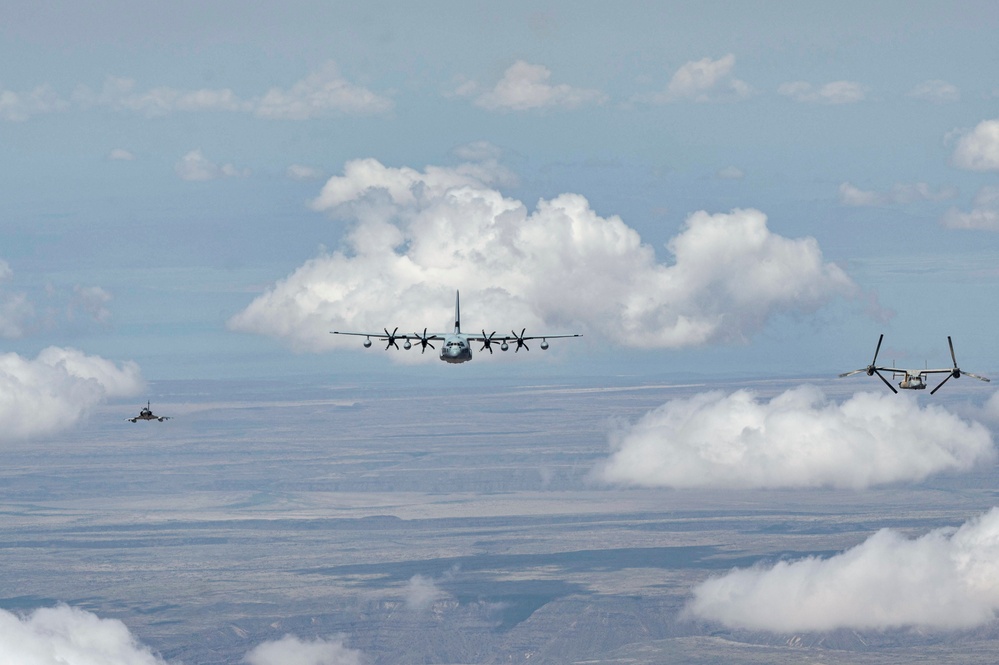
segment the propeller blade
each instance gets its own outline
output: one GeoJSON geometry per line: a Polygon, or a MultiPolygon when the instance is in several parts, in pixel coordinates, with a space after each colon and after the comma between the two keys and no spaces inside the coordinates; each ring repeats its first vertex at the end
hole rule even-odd
{"type": "Polygon", "coordinates": [[[952,342],[951,336],[948,336],[948,342],[950,350],[952,357],[954,368],[957,369],[958,367],[954,350],[952,342]]]}
{"type": "Polygon", "coordinates": [[[963,377],[964,376],[970,376],[984,382],[990,382],[990,379],[989,379],[985,377],[974,374],[967,372],[962,372],[963,377]]]}
{"type": "Polygon", "coordinates": [[[515,353],[519,351],[519,349],[523,347],[528,351],[530,350],[524,339],[524,335],[526,331],[526,328],[523,328],[519,336],[515,331],[511,331],[517,343],[517,346],[515,350],[515,353]]]}
{"type": "Polygon", "coordinates": [[[884,334],[882,333],[879,338],[879,340],[877,344],[875,353],[871,365],[874,366],[876,365],[876,360],[883,340],[884,334]]]}
{"type": "Polygon", "coordinates": [[[426,326],[422,335],[415,331],[413,335],[420,339],[418,340],[421,345],[421,354],[426,352],[425,351],[428,346],[433,349],[437,348],[432,344],[432,343],[427,337],[427,330],[426,326]]]}
{"type": "Polygon", "coordinates": [[[837,375],[841,378],[850,376],[867,371],[865,368],[858,369],[837,375]]]}
{"type": "Polygon", "coordinates": [[[497,333],[494,331],[487,336],[483,328],[482,333],[483,338],[482,342],[482,346],[479,351],[488,350],[492,355],[493,351],[491,344],[493,340],[492,341],[492,337],[497,333]]]}
{"type": "Polygon", "coordinates": [[[935,394],[950,378],[952,378],[953,374],[948,374],[945,379],[938,384],[935,388],[930,391],[931,395],[935,394]]]}
{"type": "Polygon", "coordinates": [[[875,373],[885,384],[887,386],[891,389],[893,393],[897,394],[898,392],[896,388],[882,375],[879,371],[875,370],[875,373]]]}

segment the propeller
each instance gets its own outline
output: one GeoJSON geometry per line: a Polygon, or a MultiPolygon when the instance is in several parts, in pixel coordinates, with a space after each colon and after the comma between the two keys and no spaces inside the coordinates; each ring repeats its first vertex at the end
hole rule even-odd
{"type": "Polygon", "coordinates": [[[428,346],[433,349],[437,348],[431,343],[431,342],[427,335],[427,328],[425,328],[422,336],[418,333],[414,333],[418,338],[418,340],[421,346],[421,353],[425,353],[425,351],[428,346]]]}
{"type": "Polygon", "coordinates": [[[884,335],[882,333],[877,344],[874,356],[871,363],[867,367],[840,374],[840,378],[846,377],[863,372],[870,376],[877,375],[893,392],[897,394],[897,389],[881,374],[876,365],[876,361],[882,344],[884,335]]]}
{"type": "Polygon", "coordinates": [[[396,334],[398,330],[398,326],[396,326],[392,333],[388,333],[387,328],[383,328],[384,332],[385,330],[387,344],[385,348],[386,350],[391,347],[395,347],[398,351],[399,347],[396,341],[396,334]]]}
{"type": "Polygon", "coordinates": [[[482,346],[479,351],[488,350],[492,355],[493,351],[492,346],[493,339],[492,339],[496,332],[494,331],[487,336],[483,328],[482,333],[483,338],[482,341],[482,346]]]}
{"type": "Polygon", "coordinates": [[[530,350],[524,339],[524,334],[527,328],[523,328],[519,336],[513,329],[511,332],[517,345],[514,352],[518,352],[520,348],[524,348],[528,351],[530,350]]]}
{"type": "Polygon", "coordinates": [[[936,392],[951,378],[959,378],[963,375],[969,376],[985,382],[991,381],[987,378],[967,372],[964,372],[958,367],[954,350],[951,336],[948,336],[948,343],[954,367],[951,371],[930,393],[931,395],[936,392]]]}

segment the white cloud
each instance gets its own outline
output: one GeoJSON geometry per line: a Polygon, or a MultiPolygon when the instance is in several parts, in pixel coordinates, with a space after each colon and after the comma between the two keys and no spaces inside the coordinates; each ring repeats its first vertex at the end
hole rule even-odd
{"type": "Polygon", "coordinates": [[[941,224],[946,227],[954,229],[999,231],[999,186],[983,186],[975,197],[972,210],[968,212],[963,212],[955,208],[950,209],[941,219],[941,224]]]}
{"type": "Polygon", "coordinates": [[[545,327],[552,333],[582,326],[585,332],[626,346],[675,348],[723,341],[743,341],[777,312],[813,311],[834,297],[858,295],[856,286],[835,264],[825,263],[814,238],[790,239],[769,232],[763,212],[739,209],[727,214],[694,213],[667,247],[674,260],[659,264],[652,249],[618,217],[601,218],[582,196],[570,193],[539,202],[533,212],[490,186],[498,174],[482,164],[449,169],[429,167],[424,171],[385,167],[373,159],[347,163],[344,176],[331,177],[312,206],[356,221],[344,240],[344,250],[312,258],[229,321],[231,329],[283,337],[299,349],[322,350],[344,345],[329,330],[379,330],[397,325],[408,331],[446,325],[455,289],[462,289],[465,325],[506,331],[510,326],[545,327]]]}
{"type": "MultiPolygon", "coordinates": [[[[330,61],[287,89],[275,87],[258,97],[242,99],[230,88],[188,90],[162,86],[138,92],[135,80],[108,76],[100,92],[95,92],[84,86],[79,87],[73,98],[84,107],[96,106],[118,111],[132,111],[154,118],[177,112],[202,112],[206,111],[248,113],[267,119],[303,120],[327,116],[331,113],[363,114],[382,113],[392,108],[392,100],[348,81],[340,73],[335,63],[330,61]]],[[[0,114],[3,107],[0,96],[0,114]]]]}
{"type": "Polygon", "coordinates": [[[994,171],[999,170],[999,120],[988,120],[980,122],[972,131],[963,134],[959,140],[952,157],[952,162],[957,168],[976,171],[994,171]]]}
{"type": "Polygon", "coordinates": [[[475,96],[474,105],[493,111],[520,111],[547,108],[560,108],[571,109],[590,104],[601,104],[607,101],[606,95],[597,90],[577,88],[564,84],[554,85],[550,83],[551,71],[542,65],[536,65],[520,60],[509,67],[495,87],[479,94],[476,84],[464,84],[455,93],[461,96],[475,96]]]}
{"type": "Polygon", "coordinates": [[[0,120],[16,122],[23,122],[36,115],[65,110],[69,106],[49,85],[41,85],[28,92],[16,92],[0,88],[0,120]]]}
{"type": "Polygon", "coordinates": [[[0,662],[12,665],[167,665],[165,661],[137,642],[123,623],[113,619],[101,619],[90,612],[62,605],[52,608],[38,609],[23,617],[0,609],[0,662]]]}
{"type": "Polygon", "coordinates": [[[38,314],[35,304],[29,298],[27,292],[5,289],[2,283],[12,281],[13,272],[7,262],[0,258],[0,337],[19,338],[44,329],[52,329],[68,323],[79,323],[81,312],[85,319],[103,326],[110,323],[111,314],[106,305],[113,297],[101,287],[75,285],[71,292],[50,285],[46,287],[48,306],[42,308],[42,315],[38,314]]]}
{"type": "MultiPolygon", "coordinates": [[[[11,338],[17,338],[23,336],[35,317],[35,311],[26,294],[21,292],[12,293],[0,289],[0,337],[11,338]]],[[[10,280],[13,276],[13,272],[8,263],[0,258],[0,283],[10,280]]]]}
{"type": "Polygon", "coordinates": [[[991,434],[981,423],[965,421],[939,406],[920,407],[915,398],[887,393],[858,393],[841,404],[833,403],[815,386],[799,386],[766,402],[752,391],[742,390],[729,394],[710,392],[668,402],[612,436],[612,455],[597,470],[598,477],[605,482],[644,486],[741,488],[820,487],[861,488],[901,481],[917,481],[937,472],[966,469],[995,457],[991,434]]]}
{"type": "Polygon", "coordinates": [[[637,95],[635,101],[663,104],[683,101],[704,102],[730,101],[748,98],[752,94],[752,90],[748,84],[734,77],[732,73],[735,63],[735,55],[729,54],[716,60],[707,57],[700,60],[687,62],[674,73],[665,91],[653,94],[637,95]]]}
{"type": "Polygon", "coordinates": [[[342,639],[326,639],[318,638],[308,642],[291,635],[287,635],[279,640],[262,643],[246,654],[243,661],[249,665],[362,665],[365,661],[362,652],[344,646],[342,639]]]}
{"type": "Polygon", "coordinates": [[[106,305],[113,299],[109,292],[98,286],[86,287],[75,285],[73,290],[74,294],[67,308],[67,318],[72,321],[77,317],[77,311],[82,311],[88,319],[102,325],[108,325],[112,316],[106,305]]]}
{"type": "Polygon", "coordinates": [[[41,352],[35,360],[26,359],[14,353],[0,354],[0,422],[4,423],[0,435],[0,443],[48,435],[71,428],[100,403],[110,397],[133,396],[145,388],[138,366],[133,362],[126,362],[119,365],[97,356],[90,356],[71,348],[48,347],[41,352]]]}
{"type": "Polygon", "coordinates": [[[108,155],[108,159],[114,161],[134,161],[135,157],[134,154],[127,150],[119,148],[116,148],[111,150],[108,155]]]}
{"type": "Polygon", "coordinates": [[[286,171],[287,178],[288,177],[295,180],[313,180],[322,179],[324,176],[323,172],[318,169],[303,165],[295,164],[288,167],[286,171]]]}
{"type": "Polygon", "coordinates": [[[687,100],[701,102],[735,98],[740,99],[749,96],[750,88],[746,83],[733,77],[732,72],[735,62],[735,55],[729,54],[717,60],[706,58],[686,63],[675,72],[667,87],[666,96],[669,100],[687,100]]]}
{"type": "Polygon", "coordinates": [[[716,177],[720,179],[739,180],[743,178],[745,174],[741,169],[733,166],[729,166],[721,169],[716,172],[716,177]]]}
{"type": "Polygon", "coordinates": [[[252,171],[248,169],[239,169],[230,163],[219,165],[206,158],[200,149],[196,149],[187,153],[175,166],[175,171],[181,179],[189,181],[205,181],[228,177],[248,177],[252,171]]]}
{"type": "Polygon", "coordinates": [[[939,80],[927,80],[917,85],[906,94],[912,98],[937,103],[951,103],[960,101],[960,92],[957,87],[947,81],[939,80]]]}
{"type": "Polygon", "coordinates": [[[850,81],[838,81],[827,83],[817,88],[810,83],[802,81],[783,83],[778,88],[778,93],[788,97],[797,102],[804,103],[810,103],[829,104],[833,105],[855,103],[864,100],[866,95],[866,88],[859,83],[850,81]]]}
{"type": "Polygon", "coordinates": [[[940,201],[955,198],[958,194],[957,188],[952,186],[943,186],[935,190],[925,182],[913,183],[896,183],[889,192],[882,192],[862,190],[847,182],[843,182],[839,187],[839,200],[842,205],[856,207],[876,207],[889,205],[906,204],[924,201],[940,201]]]}
{"type": "Polygon", "coordinates": [[[438,587],[436,583],[433,579],[418,574],[409,579],[405,588],[405,598],[406,606],[411,609],[418,610],[427,609],[437,600],[447,597],[446,593],[438,587]]]}
{"type": "Polygon", "coordinates": [[[101,92],[94,92],[85,87],[78,88],[74,96],[75,100],[85,107],[94,106],[104,107],[117,111],[129,111],[141,113],[149,117],[159,117],[175,112],[218,111],[247,111],[251,109],[251,105],[239,99],[231,89],[208,89],[184,90],[161,86],[142,92],[136,91],[136,82],[131,79],[116,77],[107,77],[101,92]]]}
{"type": "Polygon", "coordinates": [[[363,87],[350,83],[340,73],[335,63],[329,62],[288,89],[272,88],[253,104],[253,111],[258,117],[274,119],[301,120],[323,117],[335,112],[354,114],[374,114],[386,112],[394,105],[389,98],[378,95],[363,87]]]}
{"type": "Polygon", "coordinates": [[[687,611],[730,627],[777,632],[807,631],[822,632],[841,628],[867,630],[915,627],[943,630],[974,628],[993,621],[999,608],[999,509],[995,508],[959,527],[934,530],[914,540],[887,529],[878,532],[863,543],[828,559],[810,557],[794,561],[781,561],[771,567],[739,568],[721,577],[710,579],[695,588],[687,611]]]}

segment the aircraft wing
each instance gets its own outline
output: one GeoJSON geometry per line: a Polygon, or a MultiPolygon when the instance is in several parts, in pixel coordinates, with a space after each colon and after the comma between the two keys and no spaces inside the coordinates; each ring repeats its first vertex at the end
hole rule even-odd
{"type": "Polygon", "coordinates": [[[376,333],[358,332],[330,331],[331,334],[363,337],[385,341],[392,339],[397,340],[403,340],[418,341],[422,339],[433,340],[442,340],[449,333],[428,333],[425,337],[419,334],[408,334],[402,333],[398,334],[376,333]]]}
{"type": "MultiPolygon", "coordinates": [[[[505,341],[510,342],[519,339],[525,341],[539,339],[546,339],[569,338],[582,337],[582,334],[567,334],[545,335],[519,336],[515,335],[495,336],[488,338],[495,342],[498,341],[500,342],[505,341]]],[[[468,335],[467,340],[480,342],[485,341],[488,337],[481,335],[468,335]]]]}

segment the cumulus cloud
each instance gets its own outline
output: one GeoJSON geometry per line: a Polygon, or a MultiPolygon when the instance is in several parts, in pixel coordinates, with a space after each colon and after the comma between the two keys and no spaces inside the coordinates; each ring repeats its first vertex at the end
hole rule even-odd
{"type": "Polygon", "coordinates": [[[407,583],[405,589],[405,598],[406,606],[411,609],[418,610],[426,609],[433,605],[434,601],[447,597],[447,593],[440,589],[432,578],[417,574],[412,577],[407,583]]]}
{"type": "Polygon", "coordinates": [[[975,171],[994,171],[999,170],[999,120],[987,120],[979,123],[973,130],[964,133],[958,141],[952,157],[952,163],[958,168],[975,171]]]}
{"type": "Polygon", "coordinates": [[[110,151],[108,155],[108,159],[114,161],[134,161],[135,158],[134,154],[127,150],[119,148],[115,148],[110,151]]]}
{"type": "Polygon", "coordinates": [[[660,264],[652,248],[618,217],[599,217],[580,194],[565,194],[538,203],[532,212],[522,202],[505,197],[490,184],[501,176],[484,164],[428,169],[390,168],[370,159],[347,163],[344,175],[330,178],[312,206],[355,221],[345,237],[342,250],[316,257],[273,286],[228,322],[232,329],[285,338],[299,349],[322,350],[344,345],[330,330],[378,330],[399,325],[408,332],[448,325],[455,289],[462,289],[465,326],[502,330],[545,327],[552,333],[582,327],[588,333],[629,346],[675,348],[718,342],[743,341],[776,313],[813,311],[834,297],[858,295],[856,285],[836,265],[824,262],[817,243],[813,238],[790,239],[770,232],[763,212],[739,209],[727,214],[694,213],[666,247],[674,259],[660,264]]]}
{"type": "Polygon", "coordinates": [[[972,209],[966,213],[956,208],[952,208],[945,213],[941,220],[941,224],[948,228],[954,229],[999,231],[999,186],[983,186],[977,194],[974,200],[972,209]]]}
{"type": "Polygon", "coordinates": [[[249,111],[249,105],[239,99],[231,89],[207,89],[185,90],[162,86],[143,91],[136,91],[136,80],[119,77],[107,77],[100,91],[93,91],[83,86],[79,87],[74,94],[75,101],[85,107],[95,106],[108,108],[115,111],[128,111],[140,113],[148,117],[159,117],[175,112],[216,111],[249,111]]]}
{"type": "Polygon", "coordinates": [[[342,639],[327,639],[317,638],[310,642],[291,635],[287,635],[279,640],[262,643],[246,654],[243,661],[249,665],[362,665],[365,661],[362,652],[345,646],[342,639]]]}
{"type": "Polygon", "coordinates": [[[167,665],[165,661],[137,642],[123,622],[112,619],[101,619],[90,612],[62,605],[52,608],[37,609],[27,616],[20,616],[0,609],[0,661],[14,665],[55,665],[78,664],[123,665],[167,665]]]}
{"type": "Polygon", "coordinates": [[[964,421],[938,405],[920,406],[914,398],[886,393],[858,393],[842,403],[833,402],[814,386],[799,386],[767,401],[751,391],[710,392],[668,402],[612,435],[612,454],[597,470],[597,476],[605,482],[654,487],[688,488],[692,487],[745,488],[813,487],[861,488],[901,481],[918,481],[936,472],[965,470],[995,457],[991,434],[981,423],[964,421]]]}
{"type": "Polygon", "coordinates": [[[110,397],[134,396],[145,388],[138,366],[133,362],[126,362],[119,365],[97,356],[90,356],[71,348],[49,347],[39,353],[37,359],[31,360],[14,353],[0,354],[0,420],[3,424],[0,434],[0,442],[8,442],[48,435],[71,428],[95,407],[110,397]]]}
{"type": "Polygon", "coordinates": [[[229,163],[220,165],[207,159],[199,148],[187,153],[180,161],[175,164],[175,171],[180,178],[187,181],[206,181],[231,177],[248,177],[251,172],[248,168],[240,169],[229,163]]]}
{"type": "Polygon", "coordinates": [[[65,110],[70,105],[64,100],[48,85],[41,85],[28,92],[16,92],[0,88],[0,120],[15,122],[23,122],[36,115],[65,110]]]}
{"type": "Polygon", "coordinates": [[[553,85],[550,81],[552,73],[547,67],[518,60],[505,71],[503,76],[493,88],[482,92],[475,82],[464,82],[454,93],[460,96],[474,97],[474,105],[493,111],[522,111],[536,109],[556,108],[571,109],[590,104],[601,104],[607,101],[606,95],[597,90],[578,88],[565,84],[553,85]]]}
{"type": "Polygon", "coordinates": [[[636,97],[636,101],[643,101],[660,104],[684,101],[703,102],[727,101],[744,99],[752,95],[752,90],[748,84],[734,77],[732,71],[735,64],[735,55],[729,54],[716,60],[707,57],[700,60],[687,62],[674,73],[665,91],[653,94],[636,97]]]}
{"type": "Polygon", "coordinates": [[[960,101],[960,93],[957,87],[947,81],[939,80],[927,80],[917,85],[907,93],[907,96],[915,99],[937,103],[951,103],[960,101]]]}
{"type": "Polygon", "coordinates": [[[45,287],[46,303],[37,307],[27,293],[8,286],[13,280],[13,272],[7,262],[0,258],[0,337],[11,338],[21,338],[41,330],[58,328],[67,324],[76,325],[82,323],[93,322],[103,326],[108,326],[112,317],[107,305],[113,297],[101,287],[76,285],[70,290],[49,285],[45,287]]]}
{"type": "Polygon", "coordinates": [[[351,114],[370,114],[386,112],[392,108],[392,100],[344,79],[335,63],[329,62],[288,88],[273,87],[260,96],[242,99],[230,88],[188,90],[162,86],[143,91],[138,90],[135,80],[118,77],[108,77],[100,91],[93,91],[83,86],[79,87],[73,97],[83,107],[98,107],[140,113],[148,117],[156,117],[178,112],[193,112],[206,111],[248,113],[267,119],[302,120],[323,117],[335,112],[351,114]]]}
{"type": "Polygon", "coordinates": [[[295,164],[288,167],[286,171],[286,176],[295,180],[316,180],[321,179],[325,176],[322,171],[318,169],[303,165],[295,164]]]}
{"type": "Polygon", "coordinates": [[[257,117],[290,120],[303,120],[328,116],[332,111],[352,114],[377,114],[390,110],[393,105],[391,100],[350,82],[341,75],[335,63],[329,62],[288,89],[272,88],[253,104],[253,111],[257,117]]]}
{"type": "Polygon", "coordinates": [[[935,190],[925,182],[913,183],[896,183],[888,192],[880,192],[860,189],[848,182],[843,182],[839,187],[839,201],[843,206],[860,207],[876,207],[903,204],[926,201],[932,202],[946,200],[955,198],[958,194],[957,188],[952,186],[943,186],[935,190]]]}
{"type": "Polygon", "coordinates": [[[993,621],[999,606],[999,508],[995,508],[957,528],[940,528],[913,540],[889,529],[879,531],[862,544],[830,558],[809,557],[794,561],[782,561],[772,566],[737,569],[696,586],[687,611],[730,627],[776,632],[805,631],[823,632],[840,628],[881,630],[908,626],[941,630],[968,629],[993,621]]]}
{"type": "Polygon", "coordinates": [[[3,283],[8,281],[13,277],[13,272],[8,263],[0,258],[0,336],[7,338],[17,338],[23,336],[35,317],[35,311],[26,294],[22,292],[12,292],[2,287],[3,283]]]}
{"type": "Polygon", "coordinates": [[[810,83],[802,81],[783,83],[778,88],[778,93],[800,103],[812,103],[833,105],[855,103],[864,100],[866,95],[866,88],[859,83],[850,81],[840,81],[830,82],[818,87],[814,86],[810,83]]]}

